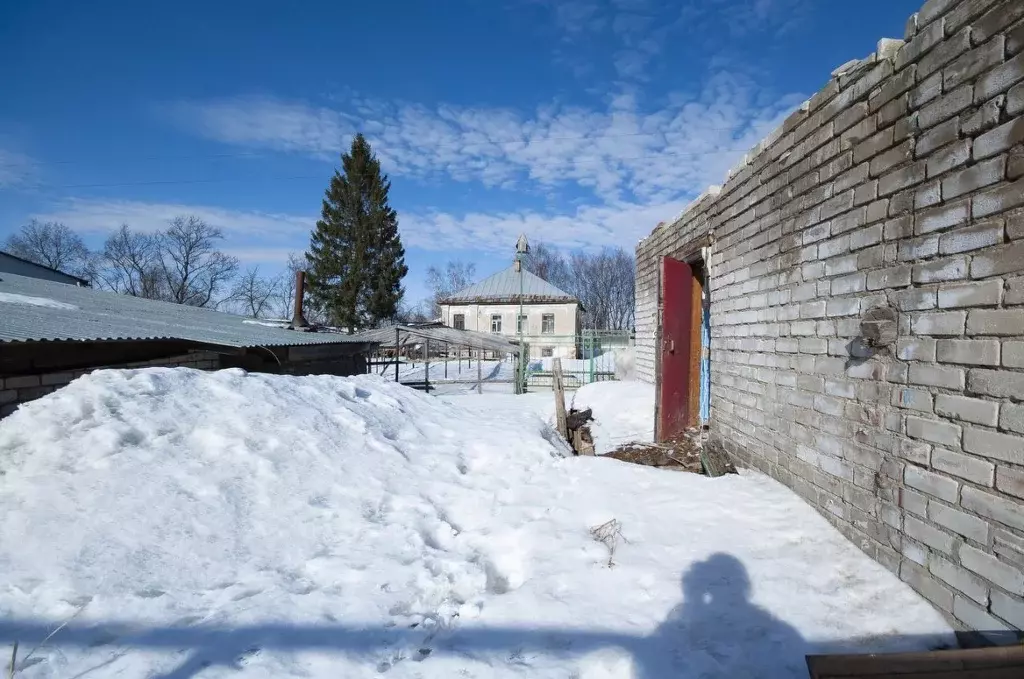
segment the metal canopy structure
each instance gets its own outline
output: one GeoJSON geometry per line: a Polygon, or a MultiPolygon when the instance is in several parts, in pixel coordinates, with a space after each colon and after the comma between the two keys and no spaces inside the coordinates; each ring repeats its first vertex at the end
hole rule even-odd
{"type": "Polygon", "coordinates": [[[408,377],[401,383],[411,387],[427,391],[431,391],[430,363],[432,355],[443,359],[445,383],[448,378],[448,362],[454,348],[460,371],[463,352],[468,352],[469,364],[475,357],[477,374],[476,385],[478,393],[482,393],[483,376],[482,371],[482,362],[487,353],[502,356],[512,354],[520,371],[528,355],[528,347],[510,338],[492,334],[450,328],[438,322],[419,325],[397,325],[366,331],[352,335],[354,339],[373,344],[386,356],[392,353],[392,358],[379,362],[371,361],[370,366],[383,365],[382,375],[393,366],[396,383],[401,380],[399,368],[403,351],[407,356],[418,354],[422,356],[424,364],[422,380],[410,381],[408,377]]]}
{"type": "Polygon", "coordinates": [[[497,335],[466,330],[460,330],[441,325],[430,324],[421,326],[398,325],[360,332],[350,336],[355,340],[380,344],[381,349],[392,349],[426,341],[439,346],[446,344],[450,346],[491,352],[520,354],[520,346],[517,340],[497,335]]]}

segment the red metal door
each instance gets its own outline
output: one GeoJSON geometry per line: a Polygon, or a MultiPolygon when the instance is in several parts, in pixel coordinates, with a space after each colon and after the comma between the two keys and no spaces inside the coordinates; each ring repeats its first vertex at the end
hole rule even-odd
{"type": "Polygon", "coordinates": [[[694,275],[690,265],[665,256],[662,261],[661,282],[662,313],[660,359],[658,439],[663,442],[685,430],[690,409],[691,335],[694,275]]]}

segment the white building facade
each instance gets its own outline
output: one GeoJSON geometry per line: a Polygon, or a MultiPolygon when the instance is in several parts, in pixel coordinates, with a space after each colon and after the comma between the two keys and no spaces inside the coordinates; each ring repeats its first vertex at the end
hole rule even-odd
{"type": "Polygon", "coordinates": [[[528,344],[531,357],[544,357],[577,358],[579,354],[578,338],[582,327],[582,306],[578,300],[528,271],[517,272],[513,266],[443,300],[441,304],[441,319],[447,327],[497,334],[513,338],[519,338],[521,327],[523,341],[528,344]]]}

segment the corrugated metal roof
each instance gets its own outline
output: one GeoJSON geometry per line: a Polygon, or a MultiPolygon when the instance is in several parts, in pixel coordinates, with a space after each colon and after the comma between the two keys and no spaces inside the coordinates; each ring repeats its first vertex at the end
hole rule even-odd
{"type": "Polygon", "coordinates": [[[378,343],[383,347],[391,348],[396,346],[396,336],[398,345],[414,343],[428,339],[433,342],[446,343],[452,346],[463,347],[508,353],[519,353],[518,342],[500,335],[451,328],[444,326],[409,326],[397,325],[357,333],[353,337],[367,342],[378,343]]]}
{"type": "Polygon", "coordinates": [[[524,269],[521,275],[512,266],[446,298],[443,302],[450,303],[493,302],[518,302],[521,294],[524,302],[540,302],[544,301],[563,302],[571,302],[578,301],[575,297],[559,289],[543,279],[524,269]]]}
{"type": "Polygon", "coordinates": [[[201,308],[145,299],[104,291],[4,273],[0,275],[0,342],[51,340],[95,340],[176,339],[233,347],[278,346],[365,342],[352,336],[333,333],[302,332],[247,323],[244,317],[201,308]]]}

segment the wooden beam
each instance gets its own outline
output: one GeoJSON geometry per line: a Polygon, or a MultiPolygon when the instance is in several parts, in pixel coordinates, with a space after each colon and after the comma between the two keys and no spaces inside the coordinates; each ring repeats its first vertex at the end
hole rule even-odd
{"type": "Polygon", "coordinates": [[[902,677],[924,679],[1007,679],[1024,676],[1024,646],[1015,646],[894,654],[836,655],[809,655],[806,659],[811,679],[902,677]]]}
{"type": "Polygon", "coordinates": [[[565,404],[564,386],[562,370],[560,358],[553,359],[553,383],[555,398],[556,420],[557,430],[564,440],[569,442],[567,424],[567,416],[565,404]]]}

